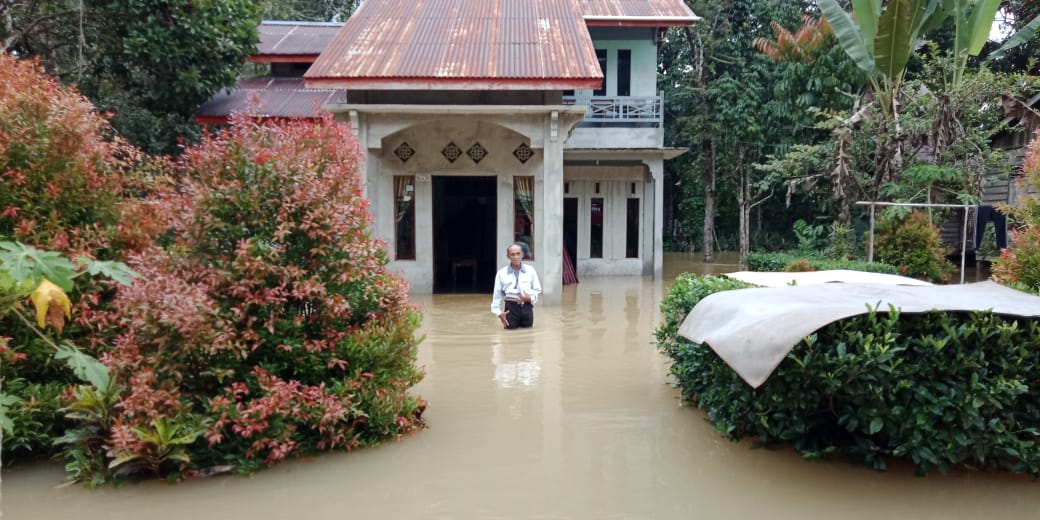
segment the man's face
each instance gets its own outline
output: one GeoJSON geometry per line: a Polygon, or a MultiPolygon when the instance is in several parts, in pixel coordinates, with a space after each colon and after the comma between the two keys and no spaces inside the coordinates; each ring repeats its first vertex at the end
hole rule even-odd
{"type": "Polygon", "coordinates": [[[507,257],[512,265],[516,266],[520,265],[523,258],[523,253],[522,249],[518,246],[510,246],[507,250],[507,257]]]}

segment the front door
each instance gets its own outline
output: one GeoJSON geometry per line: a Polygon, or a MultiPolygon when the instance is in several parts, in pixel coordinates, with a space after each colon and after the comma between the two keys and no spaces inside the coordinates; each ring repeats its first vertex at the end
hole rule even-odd
{"type": "Polygon", "coordinates": [[[505,263],[504,254],[495,256],[496,232],[496,176],[433,176],[433,207],[434,293],[490,293],[499,258],[505,263]]]}

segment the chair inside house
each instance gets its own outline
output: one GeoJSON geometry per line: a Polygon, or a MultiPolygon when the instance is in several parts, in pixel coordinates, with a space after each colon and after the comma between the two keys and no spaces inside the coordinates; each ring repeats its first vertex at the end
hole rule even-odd
{"type": "Polygon", "coordinates": [[[475,290],[477,283],[478,263],[476,258],[472,256],[460,256],[451,260],[451,267],[453,291],[458,291],[458,275],[461,268],[463,275],[466,275],[465,269],[469,268],[470,280],[470,289],[475,290]]]}

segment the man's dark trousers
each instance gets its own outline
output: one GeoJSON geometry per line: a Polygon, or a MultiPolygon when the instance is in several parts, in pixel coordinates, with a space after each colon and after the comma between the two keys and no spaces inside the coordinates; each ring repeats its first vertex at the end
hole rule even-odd
{"type": "Polygon", "coordinates": [[[520,327],[533,327],[533,306],[528,302],[511,301],[507,300],[505,303],[505,308],[508,313],[506,314],[507,324],[506,329],[514,329],[520,327]]]}

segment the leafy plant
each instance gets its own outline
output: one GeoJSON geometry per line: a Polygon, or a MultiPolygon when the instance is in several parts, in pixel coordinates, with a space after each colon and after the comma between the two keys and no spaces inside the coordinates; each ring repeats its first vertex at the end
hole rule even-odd
{"type": "Polygon", "coordinates": [[[785,265],[784,270],[786,272],[808,272],[815,271],[808,260],[800,258],[792,261],[785,265]]]}
{"type": "Polygon", "coordinates": [[[1025,159],[1022,165],[1023,176],[1018,180],[1020,196],[1014,205],[1001,206],[1001,210],[1008,214],[1017,229],[1011,232],[1011,241],[1008,248],[1004,249],[992,267],[993,278],[999,282],[1040,294],[1040,198],[1036,190],[1040,183],[1040,134],[1036,134],[1029,143],[1025,159]]]}
{"type": "MultiPolygon", "coordinates": [[[[74,438],[81,448],[92,442],[94,452],[100,447],[100,443],[107,431],[107,417],[118,391],[113,385],[107,368],[96,359],[67,342],[57,342],[42,331],[50,326],[60,333],[67,318],[71,317],[71,305],[63,287],[73,288],[75,277],[90,273],[112,274],[124,281],[137,275],[118,262],[95,263],[83,258],[78,265],[53,252],[43,251],[17,243],[0,242],[0,318],[12,316],[21,322],[22,328],[36,334],[41,342],[50,347],[53,359],[62,363],[79,380],[90,384],[74,386],[75,403],[68,408],[58,409],[60,390],[64,385],[54,380],[36,384],[14,374],[0,372],[0,383],[4,383],[4,391],[0,393],[0,429],[14,437],[6,439],[5,450],[32,451],[38,447],[52,445],[52,437],[60,436],[67,441],[74,438]],[[22,302],[29,296],[36,311],[37,320],[34,324],[23,315],[22,302]],[[73,422],[79,421],[79,429],[61,433],[60,412],[67,412],[63,419],[73,422]]],[[[6,338],[0,338],[0,355],[7,354],[5,361],[19,362],[28,357],[9,351],[6,338]]]]}
{"type": "Polygon", "coordinates": [[[914,211],[905,216],[886,216],[878,221],[875,234],[875,254],[878,260],[895,266],[901,274],[934,282],[944,282],[956,268],[946,259],[946,250],[942,244],[938,229],[924,213],[914,211]]]}
{"type": "Polygon", "coordinates": [[[856,256],[855,234],[853,227],[834,222],[830,227],[828,256],[837,260],[853,260],[856,256]]]}
{"type": "Polygon", "coordinates": [[[675,283],[662,304],[664,321],[655,332],[660,349],[673,360],[671,373],[687,398],[704,410],[717,431],[734,440],[750,438],[762,444],[789,443],[806,458],[815,459],[831,455],[852,457],[883,471],[891,457],[905,459],[923,473],[961,466],[1040,474],[1040,446],[1035,442],[1040,429],[1040,385],[1035,376],[1040,354],[1034,347],[1040,339],[1040,321],[997,316],[987,312],[903,314],[894,309],[872,309],[868,314],[842,320],[822,328],[796,345],[762,386],[752,389],[709,348],[678,337],[678,326],[697,302],[715,291],[738,288],[708,277],[685,276],[675,283]]]}
{"type": "Polygon", "coordinates": [[[187,448],[205,432],[205,428],[184,423],[180,417],[176,417],[169,421],[161,417],[152,421],[148,427],[135,426],[130,429],[137,438],[129,443],[136,444],[136,449],[132,450],[124,448],[116,452],[108,467],[118,475],[128,475],[144,471],[158,476],[169,472],[164,470],[163,465],[173,464],[180,469],[190,464],[191,460],[187,448]]]}
{"type": "MultiPolygon", "coordinates": [[[[243,115],[221,134],[208,136],[197,146],[186,149],[177,167],[182,184],[140,201],[146,209],[167,219],[154,227],[165,230],[163,245],[132,259],[131,265],[145,276],[141,281],[118,291],[112,315],[123,325],[109,358],[116,382],[126,388],[118,401],[108,444],[126,471],[145,469],[164,475],[192,475],[207,468],[232,466],[239,472],[251,471],[298,454],[370,444],[421,428],[423,401],[407,392],[423,375],[416,366],[418,314],[408,303],[406,283],[388,271],[384,245],[370,236],[370,216],[361,195],[360,150],[346,127],[332,120],[259,125],[243,115]],[[164,465],[160,457],[168,453],[153,431],[150,443],[141,443],[141,432],[155,430],[158,418],[178,423],[204,425],[204,442],[180,443],[185,458],[164,465]]],[[[192,429],[169,435],[179,439],[192,429]]]]}
{"type": "Polygon", "coordinates": [[[890,274],[899,274],[898,270],[891,265],[881,262],[875,262],[869,263],[864,261],[828,259],[817,256],[803,256],[790,252],[753,252],[748,255],[746,262],[747,268],[752,271],[773,272],[784,271],[787,265],[798,260],[805,260],[812,270],[826,270],[843,269],[890,274]]]}
{"type": "Polygon", "coordinates": [[[820,252],[824,249],[826,242],[826,226],[819,224],[810,224],[798,218],[793,224],[792,228],[798,242],[798,251],[804,254],[812,254],[820,252]]]}

